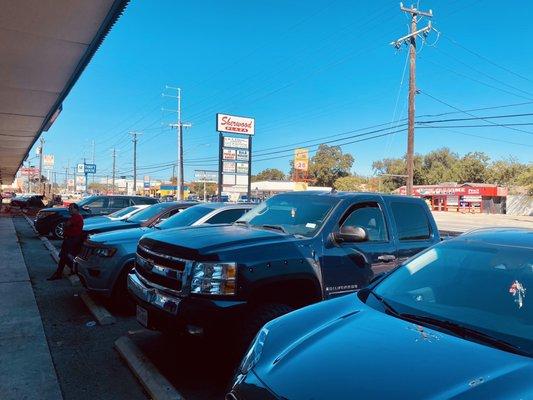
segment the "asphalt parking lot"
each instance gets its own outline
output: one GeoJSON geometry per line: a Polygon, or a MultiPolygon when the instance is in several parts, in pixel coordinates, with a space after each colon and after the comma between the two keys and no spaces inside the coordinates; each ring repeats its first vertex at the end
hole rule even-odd
{"type": "MultiPolygon", "coordinates": [[[[114,342],[120,337],[126,335],[135,343],[144,355],[157,367],[159,371],[186,399],[211,400],[223,398],[238,361],[237,355],[223,352],[224,340],[219,343],[215,340],[208,341],[187,337],[169,337],[143,329],[132,316],[109,308],[117,320],[113,325],[99,326],[79,297],[82,288],[73,286],[68,279],[50,282],[45,280],[55,270],[55,262],[24,218],[18,217],[14,221],[30,276],[64,398],[71,399],[147,399],[147,394],[114,348],[114,342]],[[212,356],[216,347],[217,357],[212,356]],[[123,384],[117,385],[117,380],[123,384]]],[[[51,240],[58,250],[62,241],[51,240]]]]}

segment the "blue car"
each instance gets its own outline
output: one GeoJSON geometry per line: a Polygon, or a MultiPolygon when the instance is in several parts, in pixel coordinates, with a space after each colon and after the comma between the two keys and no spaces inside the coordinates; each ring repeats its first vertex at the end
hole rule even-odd
{"type": "Polygon", "coordinates": [[[533,230],[503,228],[490,230],[478,230],[439,244],[419,254],[358,292],[313,305],[271,321],[260,330],[238,370],[234,384],[226,399],[397,399],[533,399],[533,230]]]}

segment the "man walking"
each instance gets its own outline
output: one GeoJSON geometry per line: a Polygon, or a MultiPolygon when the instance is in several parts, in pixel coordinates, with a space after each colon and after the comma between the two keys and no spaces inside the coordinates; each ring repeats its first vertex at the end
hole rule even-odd
{"type": "Polygon", "coordinates": [[[71,216],[64,224],[64,237],[59,256],[59,260],[57,269],[52,276],[49,277],[48,280],[54,280],[61,279],[63,271],[65,266],[68,265],[72,272],[73,266],[72,262],[75,256],[79,253],[83,239],[82,235],[83,223],[83,218],[80,214],[79,207],[76,203],[69,204],[69,212],[71,216]]]}

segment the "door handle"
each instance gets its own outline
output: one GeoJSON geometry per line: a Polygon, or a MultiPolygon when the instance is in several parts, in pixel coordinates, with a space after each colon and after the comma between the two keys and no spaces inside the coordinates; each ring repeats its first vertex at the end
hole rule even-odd
{"type": "Polygon", "coordinates": [[[378,260],[384,262],[391,262],[396,260],[396,257],[393,255],[387,254],[382,255],[378,256],[378,260]]]}

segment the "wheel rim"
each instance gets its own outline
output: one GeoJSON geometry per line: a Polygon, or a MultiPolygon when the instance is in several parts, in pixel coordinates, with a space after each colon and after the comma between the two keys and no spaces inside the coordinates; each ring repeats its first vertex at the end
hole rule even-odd
{"type": "Polygon", "coordinates": [[[61,238],[63,237],[64,231],[64,223],[61,223],[57,224],[54,231],[55,235],[61,238]]]}

